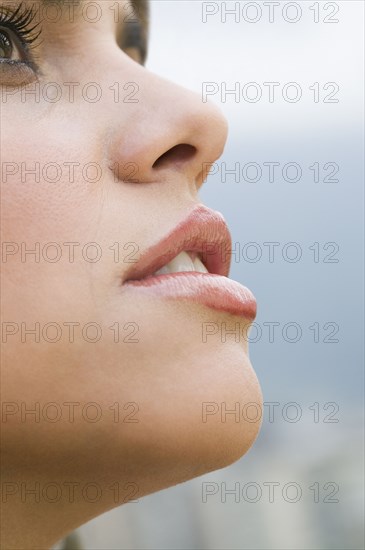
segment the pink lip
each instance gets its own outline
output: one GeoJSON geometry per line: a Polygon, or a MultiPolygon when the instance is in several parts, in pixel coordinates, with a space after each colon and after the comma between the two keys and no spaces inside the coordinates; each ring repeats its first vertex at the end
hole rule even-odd
{"type": "Polygon", "coordinates": [[[239,283],[228,278],[231,260],[231,236],[223,216],[219,213],[199,204],[176,228],[158,243],[144,252],[138,261],[127,274],[123,286],[132,289],[170,299],[184,299],[196,302],[211,308],[240,316],[253,321],[256,315],[256,301],[251,291],[239,283]],[[182,251],[191,251],[199,254],[209,273],[189,272],[182,272],[159,275],[152,275],[170,261],[182,251]]]}

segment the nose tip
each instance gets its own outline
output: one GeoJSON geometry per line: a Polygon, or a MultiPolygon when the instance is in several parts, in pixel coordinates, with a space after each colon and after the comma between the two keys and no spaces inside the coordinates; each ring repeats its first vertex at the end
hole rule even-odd
{"type": "Polygon", "coordinates": [[[165,180],[179,173],[198,187],[204,179],[202,175],[206,166],[215,162],[223,152],[227,136],[227,123],[222,113],[213,103],[203,102],[200,96],[153,74],[141,67],[134,70],[142,71],[138,79],[144,83],[140,85],[140,96],[138,108],[125,110],[123,124],[119,128],[117,118],[113,121],[114,133],[112,152],[113,159],[112,164],[118,166],[118,178],[127,182],[131,172],[130,168],[131,162],[138,167],[138,182],[143,183],[165,180]]]}

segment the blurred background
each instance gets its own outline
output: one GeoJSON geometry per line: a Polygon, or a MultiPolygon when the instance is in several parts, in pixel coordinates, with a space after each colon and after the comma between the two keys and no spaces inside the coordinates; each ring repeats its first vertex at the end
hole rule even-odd
{"type": "Polygon", "coordinates": [[[80,528],[78,536],[86,549],[364,549],[363,528],[363,159],[363,33],[364,5],[362,1],[312,2],[218,2],[151,0],[151,39],[147,68],[194,91],[219,105],[229,121],[230,133],[224,155],[215,166],[200,195],[203,202],[225,214],[236,247],[230,275],[252,289],[259,303],[258,317],[251,333],[251,358],[262,386],[265,404],[263,426],[255,445],[246,456],[230,467],[113,510],[80,528]]]}

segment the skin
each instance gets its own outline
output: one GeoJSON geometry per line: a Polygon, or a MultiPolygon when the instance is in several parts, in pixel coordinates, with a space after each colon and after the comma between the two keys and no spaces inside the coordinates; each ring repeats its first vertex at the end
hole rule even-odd
{"type": "MultiPolygon", "coordinates": [[[[54,104],[30,95],[23,102],[14,75],[11,86],[0,71],[6,102],[1,104],[1,162],[15,163],[19,172],[1,178],[2,243],[25,243],[28,249],[51,242],[60,244],[63,256],[56,263],[8,251],[1,264],[1,323],[13,323],[20,330],[2,342],[1,396],[6,413],[2,423],[2,482],[7,496],[2,505],[2,548],[48,548],[74,528],[115,506],[226,466],[240,458],[253,443],[261,422],[235,421],[231,414],[224,423],[219,413],[202,420],[202,403],[211,402],[233,409],[236,403],[261,403],[260,389],[248,357],[247,341],[229,336],[224,343],[219,333],[202,342],[202,323],[226,323],[228,329],[240,323],[241,334],[248,330],[248,321],[189,302],[172,301],[126,293],[120,283],[131,266],[127,257],[135,258],[170,232],[200,200],[198,193],[203,182],[202,163],[216,161],[224,149],[228,125],[216,107],[201,101],[200,97],[148,71],[140,62],[138,51],[132,47],[122,51],[114,38],[124,30],[114,21],[115,1],[103,0],[103,17],[94,24],[78,15],[72,24],[63,12],[62,21],[44,23],[41,44],[35,49],[42,74],[39,78],[41,88],[48,82],[79,82],[72,103],[63,85],[64,96],[54,104]],[[21,322],[29,329],[39,323],[41,328],[52,321],[64,328],[60,341],[51,344],[45,337],[21,336],[21,322]],[[31,173],[22,181],[21,162],[31,169],[37,161],[41,167],[57,162],[63,169],[57,183],[49,182],[54,173],[40,174],[39,182],[31,173]],[[79,167],[72,178],[64,162],[99,164],[103,175],[97,182],[86,181],[79,167]],[[85,100],[79,91],[89,82],[98,82],[103,92],[101,100],[93,104],[85,100]],[[102,328],[102,336],[96,344],[86,341],[79,328],[92,321],[102,328]],[[103,257],[93,264],[80,254],[84,243],[98,243],[103,257]],[[92,401],[103,414],[97,422],[86,421],[81,408],[92,401]],[[138,103],[121,101],[131,90],[122,90],[126,82],[138,83],[138,103]],[[95,483],[102,493],[95,503],[81,493],[83,486],[95,483]],[[58,502],[50,502],[54,492],[42,496],[42,489],[51,482],[63,492],[58,502]],[[58,422],[50,422],[56,408],[44,410],[45,404],[54,402],[63,413],[58,422]],[[34,488],[38,482],[41,489],[39,502],[23,491],[34,488]],[[116,102],[109,87],[120,83],[121,100],[116,102]],[[121,342],[115,343],[111,326],[119,322],[121,342]],[[78,323],[71,343],[65,322],[78,323]],[[40,410],[40,416],[21,414],[21,402],[28,409],[40,410]],[[66,243],[78,243],[72,263],[66,243]],[[119,262],[110,248],[117,241],[121,244],[119,262]],[[72,422],[67,402],[78,403],[72,422]],[[138,167],[137,182],[131,181],[131,167],[138,167]],[[70,482],[78,483],[70,499],[70,482]],[[116,416],[115,403],[119,403],[119,422],[116,416]],[[136,243],[123,250],[125,243],[136,243]]],[[[25,83],[25,89],[34,89],[34,82],[25,83]]],[[[89,409],[89,417],[95,417],[95,409],[89,409]]],[[[126,2],[119,0],[121,14],[126,2]]]]}

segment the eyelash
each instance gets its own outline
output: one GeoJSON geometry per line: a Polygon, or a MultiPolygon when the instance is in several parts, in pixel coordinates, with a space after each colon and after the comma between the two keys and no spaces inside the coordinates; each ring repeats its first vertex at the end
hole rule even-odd
{"type": "MultiPolygon", "coordinates": [[[[10,31],[15,34],[24,50],[28,54],[30,49],[34,48],[41,33],[41,29],[37,30],[39,28],[40,22],[39,22],[32,26],[30,26],[34,20],[38,12],[32,8],[26,8],[22,2],[13,13],[0,8],[0,34],[2,28],[10,31]]],[[[24,61],[4,60],[2,62],[12,65],[21,63],[31,66],[35,66],[29,59],[24,61]]]]}
{"type": "MultiPolygon", "coordinates": [[[[4,7],[0,6],[0,34],[2,29],[9,31],[15,35],[21,46],[27,55],[25,60],[10,60],[0,58],[0,63],[3,67],[7,66],[11,70],[20,69],[26,67],[39,75],[40,71],[34,59],[36,57],[32,52],[31,56],[29,51],[37,46],[37,40],[41,34],[40,21],[31,26],[38,12],[35,8],[27,8],[22,1],[14,11],[4,7]]],[[[137,47],[141,51],[142,63],[144,65],[144,48],[137,47]]]]}

